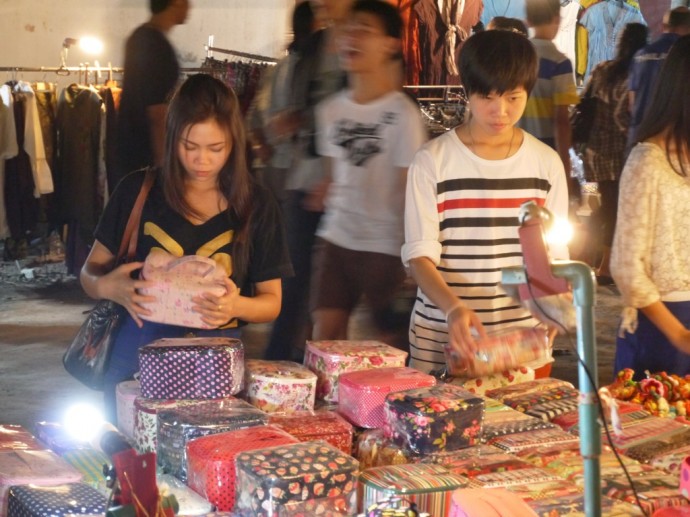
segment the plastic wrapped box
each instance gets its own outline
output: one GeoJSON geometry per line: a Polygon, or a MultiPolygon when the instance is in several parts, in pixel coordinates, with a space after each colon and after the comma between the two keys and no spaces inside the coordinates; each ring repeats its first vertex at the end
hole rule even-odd
{"type": "Polygon", "coordinates": [[[65,517],[71,515],[103,515],[106,511],[107,497],[89,485],[78,483],[47,487],[43,487],[31,485],[25,486],[12,486],[8,492],[7,517],[65,517]]]}
{"type": "Polygon", "coordinates": [[[123,434],[129,438],[134,438],[135,414],[136,410],[134,406],[135,398],[141,395],[141,388],[138,380],[132,380],[119,383],[116,388],[117,427],[123,434]]]}
{"type": "Polygon", "coordinates": [[[160,411],[157,417],[158,422],[157,431],[157,460],[164,473],[169,473],[186,482],[187,465],[186,452],[186,445],[189,441],[199,437],[267,424],[268,416],[261,411],[245,401],[237,399],[219,401],[211,400],[195,405],[160,411]]]}
{"type": "Polygon", "coordinates": [[[352,453],[354,427],[333,411],[301,411],[292,413],[274,413],[269,415],[269,424],[279,427],[287,432],[302,442],[321,440],[331,444],[348,455],[352,453]]]}
{"type": "Polygon", "coordinates": [[[342,373],[373,368],[394,367],[404,367],[408,353],[378,341],[352,341],[336,340],[334,341],[307,341],[304,359],[304,365],[317,374],[317,398],[332,402],[338,402],[338,378],[342,373]]]}
{"type": "Polygon", "coordinates": [[[253,450],[298,443],[298,440],[278,427],[268,425],[255,427],[197,438],[187,444],[188,471],[187,484],[213,504],[219,511],[231,511],[235,505],[236,480],[235,459],[239,453],[253,450]]]}
{"type": "Polygon", "coordinates": [[[355,489],[358,467],[357,461],[325,442],[317,441],[243,452],[236,457],[237,486],[236,501],[236,512],[248,512],[256,517],[271,517],[279,514],[279,509],[286,504],[297,503],[329,498],[332,507],[347,515],[354,514],[356,503],[356,493],[355,489]]]}
{"type": "Polygon", "coordinates": [[[176,338],[172,339],[160,339],[139,349],[140,377],[142,396],[146,398],[161,399],[219,399],[234,395],[242,390],[244,378],[244,348],[240,340],[228,338],[176,338]]]}
{"type": "Polygon", "coordinates": [[[317,377],[315,373],[300,364],[288,361],[273,361],[250,359],[245,362],[245,387],[244,398],[252,404],[267,413],[280,412],[289,412],[313,410],[315,401],[317,377]]]}
{"type": "Polygon", "coordinates": [[[398,443],[415,453],[422,455],[455,450],[474,445],[479,442],[484,413],[484,399],[454,385],[441,384],[433,387],[413,389],[389,394],[385,401],[386,432],[398,443]]]}
{"type": "Polygon", "coordinates": [[[394,443],[391,439],[386,437],[382,429],[371,429],[363,432],[358,436],[355,449],[355,456],[359,462],[360,468],[362,471],[372,467],[406,464],[414,462],[417,458],[408,450],[394,443]]]}
{"type": "Polygon", "coordinates": [[[441,517],[447,516],[450,508],[450,495],[455,489],[468,487],[468,480],[461,476],[450,473],[440,466],[431,464],[414,464],[410,465],[385,466],[367,469],[360,474],[359,487],[361,493],[362,507],[367,508],[371,505],[388,499],[392,496],[398,496],[406,502],[415,502],[419,512],[427,512],[431,515],[441,517]]]}
{"type": "Polygon", "coordinates": [[[462,377],[450,377],[446,382],[457,385],[473,393],[480,395],[484,395],[489,390],[496,389],[511,385],[534,380],[535,374],[532,368],[525,366],[521,366],[500,372],[481,377],[470,378],[462,377]]]}
{"type": "Polygon", "coordinates": [[[392,392],[401,391],[415,388],[432,386],[436,385],[436,379],[432,376],[408,367],[398,367],[396,368],[381,368],[376,371],[374,376],[370,371],[364,370],[344,373],[340,377],[338,391],[339,407],[338,411],[356,426],[367,428],[382,428],[385,424],[384,405],[386,396],[392,392]]]}

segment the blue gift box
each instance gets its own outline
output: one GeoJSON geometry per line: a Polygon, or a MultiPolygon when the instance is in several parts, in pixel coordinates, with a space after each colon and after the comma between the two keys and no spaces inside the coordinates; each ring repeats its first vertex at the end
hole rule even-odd
{"type": "Polygon", "coordinates": [[[80,483],[73,483],[49,487],[40,487],[32,485],[20,485],[10,487],[8,496],[7,517],[62,517],[69,514],[76,515],[101,515],[105,514],[107,503],[106,497],[94,488],[88,485],[80,483]]]}

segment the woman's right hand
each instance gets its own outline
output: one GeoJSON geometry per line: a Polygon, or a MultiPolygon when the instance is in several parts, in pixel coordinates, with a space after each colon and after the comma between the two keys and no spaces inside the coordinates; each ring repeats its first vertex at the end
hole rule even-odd
{"type": "Polygon", "coordinates": [[[476,352],[478,348],[475,336],[472,332],[473,328],[481,339],[487,338],[486,332],[477,314],[471,309],[464,305],[457,305],[448,312],[447,317],[449,340],[449,346],[457,353],[460,358],[465,358],[473,356],[476,352]]]}
{"type": "Polygon", "coordinates": [[[110,272],[100,277],[98,289],[101,298],[109,299],[123,306],[128,312],[140,329],[143,325],[142,315],[150,315],[151,311],[143,306],[142,304],[155,302],[156,298],[152,296],[141,294],[141,290],[154,285],[150,281],[132,278],[132,274],[143,267],[143,262],[131,262],[120,265],[110,272]]]}

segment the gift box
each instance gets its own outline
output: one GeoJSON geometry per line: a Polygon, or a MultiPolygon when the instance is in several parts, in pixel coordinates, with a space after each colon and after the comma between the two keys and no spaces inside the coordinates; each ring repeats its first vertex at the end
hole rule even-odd
{"type": "Polygon", "coordinates": [[[378,341],[336,341],[307,341],[304,358],[304,365],[317,374],[317,399],[323,399],[329,402],[338,402],[338,378],[342,373],[373,368],[394,367],[404,367],[408,353],[378,341]]]}
{"type": "Polygon", "coordinates": [[[356,493],[355,488],[358,466],[357,461],[325,442],[317,441],[243,452],[237,455],[236,460],[237,483],[236,502],[236,512],[250,512],[257,517],[268,517],[277,515],[280,507],[291,502],[305,502],[309,500],[330,499],[332,506],[341,512],[349,515],[354,513],[356,504],[356,493]]]}
{"type": "Polygon", "coordinates": [[[558,444],[561,447],[567,444],[571,444],[580,443],[577,437],[563,431],[560,429],[556,428],[554,429],[546,429],[520,433],[498,437],[490,441],[491,445],[505,450],[512,453],[520,450],[537,446],[541,446],[558,444]]]}
{"type": "Polygon", "coordinates": [[[266,414],[245,401],[238,399],[204,401],[198,404],[166,410],[159,411],[157,417],[157,460],[164,473],[169,473],[186,482],[187,467],[186,445],[189,441],[199,437],[267,424],[268,418],[266,414]]]}
{"type": "Polygon", "coordinates": [[[298,440],[278,427],[268,425],[255,427],[197,438],[187,444],[188,472],[187,484],[199,494],[215,505],[219,511],[229,511],[233,509],[235,504],[235,489],[236,481],[235,460],[238,454],[242,452],[298,443],[298,440]]]}
{"type": "Polygon", "coordinates": [[[245,362],[245,399],[266,413],[279,412],[309,411],[314,409],[317,377],[312,371],[301,365],[290,361],[271,361],[250,359],[245,362]]]}
{"type": "MultiPolygon", "coordinates": [[[[620,451],[625,451],[629,448],[647,441],[675,433],[687,429],[684,425],[667,418],[654,418],[639,421],[633,425],[624,428],[621,434],[612,434],[612,440],[615,447],[620,451]]],[[[602,439],[606,437],[602,430],[602,439]]]]}
{"type": "Polygon", "coordinates": [[[546,422],[548,422],[561,415],[569,413],[578,410],[579,400],[577,397],[572,397],[559,400],[554,400],[532,406],[525,411],[526,414],[534,417],[546,422]]]}
{"type": "Polygon", "coordinates": [[[159,474],[157,477],[157,484],[160,492],[163,493],[173,495],[179,506],[176,515],[187,516],[205,516],[212,512],[214,508],[212,504],[178,479],[171,475],[165,474],[159,474]]]}
{"type": "MultiPolygon", "coordinates": [[[[647,473],[646,475],[632,478],[633,483],[642,507],[648,515],[661,508],[672,506],[685,506],[689,504],[688,499],[681,494],[678,488],[678,478],[664,473],[647,473]]],[[[616,478],[602,478],[602,493],[610,498],[635,504],[636,499],[630,484],[625,476],[620,476],[616,478]]]]}
{"type": "Polygon", "coordinates": [[[344,373],[340,375],[338,385],[339,412],[356,426],[367,428],[379,428],[385,425],[384,405],[386,396],[392,392],[401,391],[421,387],[433,386],[437,383],[434,377],[408,367],[399,367],[395,368],[379,368],[373,376],[370,371],[364,370],[344,373]]]}
{"type": "Polygon", "coordinates": [[[123,434],[129,438],[134,438],[135,414],[134,400],[141,395],[141,388],[138,380],[120,382],[116,387],[116,396],[117,424],[118,428],[123,434]]]}
{"type": "Polygon", "coordinates": [[[30,431],[19,425],[0,425],[0,452],[19,450],[41,450],[46,448],[39,441],[32,435],[30,431]]]}
{"type": "MultiPolygon", "coordinates": [[[[179,400],[165,399],[149,399],[141,397],[137,397],[134,403],[135,411],[134,446],[140,454],[157,451],[157,415],[159,411],[164,410],[196,405],[205,402],[204,400],[184,399],[179,400]]],[[[229,398],[220,400],[234,400],[234,396],[229,398]]]]}
{"type": "Polygon", "coordinates": [[[443,466],[447,471],[470,478],[473,478],[480,475],[514,470],[534,468],[533,465],[514,456],[503,452],[486,456],[478,456],[461,459],[453,456],[454,453],[447,453],[433,456],[443,456],[441,460],[435,457],[433,461],[423,460],[422,463],[433,463],[443,466]]]}
{"type": "Polygon", "coordinates": [[[62,424],[54,422],[46,422],[42,421],[35,424],[35,434],[37,439],[44,445],[41,449],[49,449],[58,454],[61,454],[67,451],[82,448],[91,448],[87,442],[76,438],[68,432],[62,424]]]}
{"type": "Polygon", "coordinates": [[[49,487],[33,486],[14,486],[9,489],[7,511],[7,517],[62,517],[70,515],[103,515],[106,511],[107,497],[89,485],[77,483],[49,487]]]}
{"type": "Polygon", "coordinates": [[[468,487],[468,480],[458,475],[447,472],[442,466],[431,464],[413,464],[407,465],[376,467],[364,470],[360,476],[359,487],[364,508],[393,496],[399,496],[398,506],[404,498],[406,503],[415,502],[419,512],[427,512],[431,515],[441,517],[449,515],[451,494],[455,489],[468,487]]]}
{"type": "Polygon", "coordinates": [[[423,455],[445,451],[451,451],[477,444],[480,438],[484,412],[484,400],[461,388],[446,383],[435,386],[392,393],[387,396],[385,404],[386,432],[397,443],[409,449],[414,453],[423,455]]]}
{"type": "Polygon", "coordinates": [[[448,513],[448,517],[473,517],[477,516],[488,517],[535,517],[535,513],[522,499],[506,490],[502,489],[482,490],[484,489],[460,489],[452,492],[450,509],[448,513]]]}
{"type": "Polygon", "coordinates": [[[104,465],[109,465],[112,463],[109,459],[103,452],[93,449],[76,449],[78,450],[68,451],[62,454],[62,458],[83,475],[82,483],[92,487],[104,494],[109,495],[111,490],[107,487],[106,480],[104,473],[104,465]]]}
{"type": "Polygon", "coordinates": [[[558,479],[526,484],[512,484],[501,488],[514,494],[524,501],[529,502],[550,498],[565,497],[582,494],[584,490],[573,483],[562,479],[558,479]]]}
{"type": "Polygon", "coordinates": [[[541,366],[552,361],[550,344],[545,330],[541,328],[510,327],[491,333],[485,338],[476,341],[477,349],[474,355],[467,357],[460,357],[450,345],[444,345],[444,353],[448,370],[451,376],[474,377],[481,377],[530,364],[537,366],[541,366]]]}
{"type": "Polygon", "coordinates": [[[357,437],[354,455],[359,462],[359,466],[362,471],[372,467],[406,464],[414,462],[417,458],[412,455],[408,450],[394,443],[391,439],[386,437],[382,429],[371,429],[363,432],[357,437]]]}
{"type": "Polygon", "coordinates": [[[533,467],[531,468],[523,468],[506,471],[499,471],[487,473],[477,474],[472,477],[472,486],[487,488],[517,486],[527,485],[533,483],[539,483],[551,481],[557,481],[561,479],[555,474],[545,469],[533,467]]]}
{"type": "Polygon", "coordinates": [[[188,338],[160,339],[139,349],[140,377],[142,396],[146,398],[161,399],[219,399],[237,394],[243,388],[244,364],[244,347],[238,339],[220,338],[188,338]]]}
{"type": "Polygon", "coordinates": [[[517,411],[510,409],[506,411],[485,412],[481,436],[483,441],[489,441],[496,437],[525,432],[543,429],[557,429],[556,425],[538,418],[533,417],[517,411]]]}
{"type": "Polygon", "coordinates": [[[142,303],[143,307],[149,310],[151,314],[141,315],[142,319],[154,322],[192,328],[207,329],[216,327],[203,322],[201,314],[193,310],[195,305],[192,299],[207,293],[217,296],[223,296],[226,292],[225,280],[228,275],[224,268],[212,259],[196,255],[190,255],[177,258],[164,251],[153,249],[146,258],[141,273],[141,278],[147,280],[150,285],[141,290],[142,294],[156,297],[155,302],[142,303]]]}
{"type": "Polygon", "coordinates": [[[554,388],[568,388],[572,389],[575,387],[569,382],[553,378],[541,378],[535,380],[506,386],[499,388],[487,390],[486,396],[500,401],[517,396],[523,396],[530,393],[548,391],[554,388]]]}
{"type": "Polygon", "coordinates": [[[302,442],[321,440],[331,444],[348,455],[352,453],[353,435],[353,426],[334,411],[301,411],[292,413],[269,414],[269,424],[281,428],[302,442]]]}
{"type": "Polygon", "coordinates": [[[526,366],[521,366],[478,378],[450,377],[446,382],[457,385],[475,394],[484,395],[487,391],[515,384],[531,381],[535,378],[534,370],[526,366]]]}

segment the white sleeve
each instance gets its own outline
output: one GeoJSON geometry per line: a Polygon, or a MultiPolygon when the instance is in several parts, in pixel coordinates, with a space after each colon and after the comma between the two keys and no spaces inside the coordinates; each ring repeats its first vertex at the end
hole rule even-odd
{"type": "Polygon", "coordinates": [[[408,167],[417,152],[427,139],[427,133],[418,108],[410,101],[405,98],[403,106],[406,108],[401,110],[400,130],[399,137],[396,143],[394,157],[395,155],[395,166],[400,167],[408,167]]]}
{"type": "Polygon", "coordinates": [[[436,167],[431,155],[427,149],[421,149],[415,156],[409,168],[407,179],[404,221],[405,225],[405,242],[401,251],[403,264],[407,267],[411,258],[428,257],[437,266],[440,261],[442,247],[439,238],[439,217],[437,207],[437,184],[434,172],[436,167]]]}
{"type": "Polygon", "coordinates": [[[660,299],[660,292],[650,276],[648,259],[653,255],[653,230],[656,220],[656,211],[657,183],[654,163],[644,157],[643,150],[637,147],[631,153],[622,173],[620,184],[618,212],[611,257],[611,271],[626,306],[637,308],[646,307],[660,299]]]}

